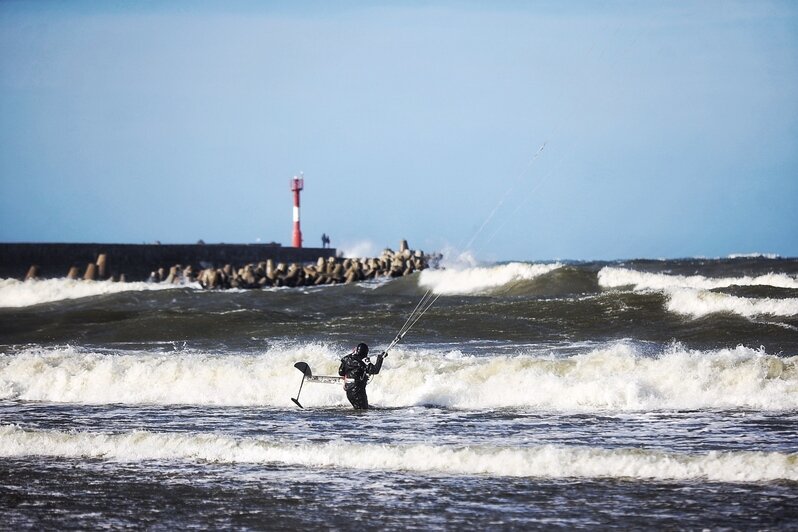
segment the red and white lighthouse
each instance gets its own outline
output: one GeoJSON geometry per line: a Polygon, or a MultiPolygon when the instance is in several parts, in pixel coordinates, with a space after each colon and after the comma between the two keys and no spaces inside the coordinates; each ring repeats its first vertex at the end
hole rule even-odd
{"type": "Polygon", "coordinates": [[[300,226],[300,192],[303,188],[304,182],[303,175],[301,172],[299,177],[294,176],[291,182],[291,189],[293,192],[294,199],[293,214],[293,227],[292,246],[298,248],[302,248],[302,236],[300,226]]]}

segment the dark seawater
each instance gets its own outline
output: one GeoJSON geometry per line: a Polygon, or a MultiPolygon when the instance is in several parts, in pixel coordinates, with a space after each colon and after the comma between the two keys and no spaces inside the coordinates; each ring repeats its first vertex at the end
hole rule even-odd
{"type": "Polygon", "coordinates": [[[742,256],[734,259],[592,263],[513,263],[440,270],[384,282],[318,288],[207,292],[192,286],[0,280],[0,522],[8,529],[74,528],[431,529],[667,528],[798,529],[798,260],[742,256]],[[301,395],[304,411],[292,404],[302,378],[293,363],[306,360],[317,374],[336,374],[339,358],[362,340],[376,353],[390,342],[427,289],[442,296],[392,352],[368,388],[372,411],[353,412],[339,385],[305,383],[301,395]]]}

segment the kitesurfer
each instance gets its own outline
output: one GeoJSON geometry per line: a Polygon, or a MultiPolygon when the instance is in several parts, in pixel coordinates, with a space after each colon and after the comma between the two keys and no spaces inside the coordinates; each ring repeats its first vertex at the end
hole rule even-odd
{"type": "Polygon", "coordinates": [[[382,353],[377,356],[376,364],[372,364],[368,357],[369,347],[364,343],[359,343],[353,351],[341,359],[341,364],[338,372],[340,376],[344,376],[346,380],[344,387],[348,399],[355,409],[369,409],[366,387],[370,375],[376,375],[380,371],[385,353],[382,353]]]}

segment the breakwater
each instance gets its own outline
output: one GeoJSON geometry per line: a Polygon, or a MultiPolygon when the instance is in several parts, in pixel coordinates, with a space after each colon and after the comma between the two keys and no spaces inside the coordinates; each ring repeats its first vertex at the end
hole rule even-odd
{"type": "Polygon", "coordinates": [[[202,287],[210,289],[223,288],[241,288],[317,286],[327,284],[349,283],[369,280],[381,277],[398,277],[411,274],[427,268],[439,260],[438,256],[429,256],[420,251],[412,251],[404,241],[398,253],[386,248],[378,258],[359,258],[319,257],[314,264],[284,263],[276,263],[272,259],[256,264],[248,264],[237,269],[228,264],[223,268],[208,268],[201,271],[194,277],[194,271],[175,266],[170,269],[166,282],[181,282],[182,279],[199,282],[202,287]]]}
{"type": "Polygon", "coordinates": [[[131,244],[0,244],[0,278],[32,279],[66,277],[72,279],[179,283],[196,282],[208,289],[310,286],[362,281],[384,276],[397,277],[410,274],[428,267],[439,258],[410,249],[403,239],[398,252],[386,248],[378,258],[339,258],[334,248],[289,248],[276,244],[197,244],[193,245],[131,244]]]}
{"type": "Polygon", "coordinates": [[[149,279],[154,271],[164,268],[168,271],[174,265],[190,266],[197,271],[208,268],[223,267],[228,264],[239,265],[270,260],[279,263],[297,263],[314,262],[320,257],[335,257],[337,251],[333,248],[302,248],[284,247],[277,243],[259,244],[115,244],[93,243],[0,243],[0,278],[10,278],[23,279],[27,277],[50,278],[70,277],[76,278],[142,281],[149,279]]]}

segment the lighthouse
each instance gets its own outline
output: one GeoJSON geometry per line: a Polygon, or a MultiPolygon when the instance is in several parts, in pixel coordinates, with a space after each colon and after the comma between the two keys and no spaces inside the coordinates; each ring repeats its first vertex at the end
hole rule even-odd
{"type": "Polygon", "coordinates": [[[291,189],[293,192],[294,201],[293,212],[293,225],[292,246],[296,248],[302,248],[302,236],[300,226],[300,191],[303,189],[304,181],[303,175],[300,171],[300,177],[294,176],[291,182],[291,189]]]}

